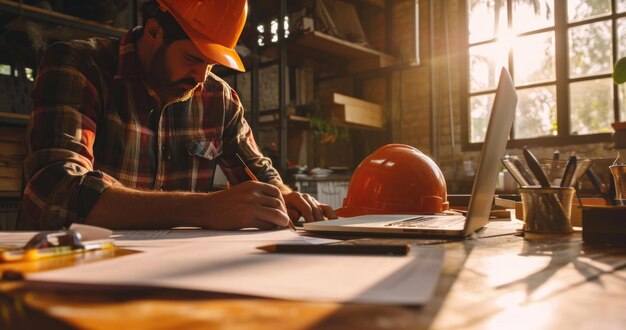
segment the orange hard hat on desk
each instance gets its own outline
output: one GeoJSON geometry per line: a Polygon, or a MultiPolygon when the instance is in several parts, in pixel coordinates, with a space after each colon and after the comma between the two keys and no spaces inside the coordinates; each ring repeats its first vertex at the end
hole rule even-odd
{"type": "Polygon", "coordinates": [[[336,210],[337,215],[341,217],[348,217],[369,214],[421,214],[442,212],[449,209],[447,198],[446,183],[442,172],[432,160],[417,149],[408,145],[398,144],[390,144],[379,148],[362,161],[353,174],[342,207],[336,210]]]}
{"type": "Polygon", "coordinates": [[[246,71],[238,54],[234,49],[246,22],[248,9],[247,0],[157,0],[163,10],[169,12],[179,24],[202,54],[212,60],[227,67],[240,71],[246,71]]]}

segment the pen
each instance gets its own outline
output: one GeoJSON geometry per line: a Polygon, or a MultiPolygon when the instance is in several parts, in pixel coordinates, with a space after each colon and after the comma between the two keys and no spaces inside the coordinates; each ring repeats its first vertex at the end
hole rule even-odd
{"type": "Polygon", "coordinates": [[[531,171],[535,175],[541,187],[548,188],[552,187],[549,180],[541,168],[539,161],[537,159],[527,146],[522,147],[523,153],[526,161],[531,171]]]}
{"type": "MultiPolygon", "coordinates": [[[[554,184],[555,182],[559,176],[559,167],[560,151],[556,149],[553,153],[553,156],[551,161],[550,170],[550,174],[549,178],[554,184]]],[[[561,182],[556,182],[557,186],[561,182]]]]}
{"type": "MultiPolygon", "coordinates": [[[[243,166],[244,170],[251,180],[255,181],[259,181],[252,171],[251,171],[247,165],[238,153],[234,153],[239,160],[243,166]]],[[[290,218],[288,221],[288,225],[289,227],[292,231],[296,231],[295,225],[294,224],[290,218]]]]}
{"type": "Polygon", "coordinates": [[[561,181],[560,186],[563,187],[569,187],[572,181],[573,175],[576,168],[577,162],[577,158],[575,155],[571,155],[569,158],[564,171],[561,181]]]}
{"type": "Polygon", "coordinates": [[[362,255],[407,255],[410,249],[409,245],[381,245],[367,244],[351,245],[329,244],[314,245],[296,244],[276,244],[257,247],[259,249],[273,253],[286,253],[309,254],[339,254],[362,255]]]}

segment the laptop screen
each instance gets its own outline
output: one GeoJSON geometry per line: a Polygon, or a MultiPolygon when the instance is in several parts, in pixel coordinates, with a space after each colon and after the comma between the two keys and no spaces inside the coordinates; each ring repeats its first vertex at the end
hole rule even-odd
{"type": "Polygon", "coordinates": [[[500,161],[504,154],[509,134],[511,130],[518,98],[510,74],[506,68],[502,68],[496,93],[487,129],[486,134],[473,184],[464,231],[466,237],[487,224],[495,191],[500,161]]]}

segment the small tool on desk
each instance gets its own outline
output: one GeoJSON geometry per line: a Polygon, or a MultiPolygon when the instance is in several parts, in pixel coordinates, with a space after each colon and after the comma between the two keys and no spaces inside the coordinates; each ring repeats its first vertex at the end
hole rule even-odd
{"type": "Polygon", "coordinates": [[[541,168],[540,164],[538,160],[526,145],[521,149],[523,149],[523,153],[526,161],[531,171],[535,176],[537,180],[542,187],[547,188],[551,187],[550,181],[546,175],[541,168]]]}
{"type": "Polygon", "coordinates": [[[115,248],[114,240],[110,238],[110,231],[105,229],[92,226],[82,225],[72,225],[70,229],[57,232],[42,232],[37,234],[26,243],[23,247],[0,250],[0,262],[34,261],[49,258],[74,254],[84,253],[90,251],[115,248]],[[86,234],[81,236],[81,230],[86,234]],[[97,232],[102,229],[102,232],[97,232]],[[83,240],[82,236],[85,236],[83,240]]]}
{"type": "Polygon", "coordinates": [[[259,249],[273,253],[285,253],[308,254],[339,254],[362,255],[407,255],[410,249],[409,245],[396,245],[356,244],[351,245],[341,244],[322,244],[318,245],[308,244],[276,244],[257,247],[259,249]]]}
{"type": "MultiPolygon", "coordinates": [[[[235,153],[236,157],[238,158],[242,165],[244,169],[244,170],[251,180],[255,181],[259,181],[257,178],[244,161],[238,153],[235,153]]],[[[296,231],[296,227],[291,219],[288,220],[288,224],[289,228],[293,231],[296,231]]]]}

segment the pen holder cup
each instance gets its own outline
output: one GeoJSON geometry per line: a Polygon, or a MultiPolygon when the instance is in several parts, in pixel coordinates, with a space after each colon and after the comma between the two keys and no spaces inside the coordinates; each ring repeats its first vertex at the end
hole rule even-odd
{"type": "Polygon", "coordinates": [[[615,186],[615,201],[617,205],[626,205],[626,165],[613,165],[608,167],[612,174],[615,186]]]}
{"type": "Polygon", "coordinates": [[[532,187],[521,187],[519,190],[522,200],[524,227],[525,232],[549,234],[565,234],[574,232],[570,220],[573,197],[575,193],[575,189],[570,187],[554,187],[550,188],[532,187]]]}

